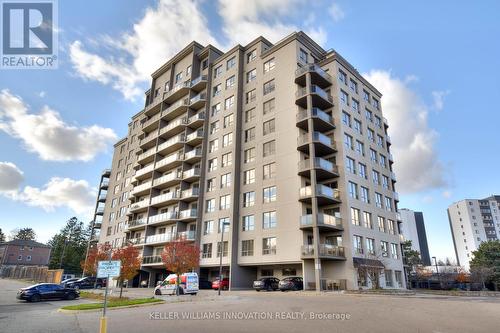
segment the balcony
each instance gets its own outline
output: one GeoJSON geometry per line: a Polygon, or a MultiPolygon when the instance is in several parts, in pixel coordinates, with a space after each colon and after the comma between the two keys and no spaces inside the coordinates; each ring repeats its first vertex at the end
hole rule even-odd
{"type": "Polygon", "coordinates": [[[155,166],[155,170],[162,172],[173,168],[178,166],[182,164],[183,157],[182,153],[178,152],[171,155],[167,156],[160,160],[156,162],[155,166]]]}
{"type": "Polygon", "coordinates": [[[184,154],[184,161],[191,164],[195,163],[200,161],[202,157],[202,149],[200,148],[196,148],[184,154]]]}
{"type": "Polygon", "coordinates": [[[396,177],[395,173],[391,171],[390,176],[393,181],[396,181],[396,177]]]}
{"type": "MultiPolygon", "coordinates": [[[[319,244],[319,251],[318,256],[320,259],[337,260],[346,260],[345,255],[345,251],[344,247],[340,246],[333,245],[327,244],[319,244]]],[[[301,255],[302,259],[314,259],[315,255],[314,252],[314,245],[303,245],[301,249],[301,255]]]]}
{"type": "Polygon", "coordinates": [[[197,209],[190,209],[186,210],[183,210],[179,212],[179,219],[184,221],[195,220],[197,217],[197,209]]]}
{"type": "Polygon", "coordinates": [[[187,170],[182,173],[182,179],[187,182],[197,181],[200,177],[201,173],[201,169],[199,168],[194,168],[187,170]]]}
{"type": "Polygon", "coordinates": [[[333,119],[329,114],[318,108],[312,108],[312,110],[301,110],[297,113],[296,120],[296,126],[304,130],[308,131],[308,119],[312,117],[314,129],[323,132],[329,131],[334,129],[335,127],[333,119]]]}
{"type": "Polygon", "coordinates": [[[186,112],[188,108],[190,103],[189,98],[186,97],[179,100],[171,105],[166,109],[162,111],[162,119],[169,120],[177,118],[177,117],[186,112]]]}
{"type": "Polygon", "coordinates": [[[182,82],[176,85],[171,89],[168,91],[164,92],[163,97],[164,102],[170,104],[172,103],[182,96],[188,93],[191,86],[191,82],[188,80],[189,81],[182,82]]]}
{"type": "Polygon", "coordinates": [[[137,163],[142,164],[144,164],[152,162],[154,159],[154,155],[156,152],[156,146],[145,151],[139,155],[137,159],[137,163]]]}
{"type": "Polygon", "coordinates": [[[154,168],[154,166],[155,165],[151,164],[138,170],[136,172],[134,176],[135,180],[141,180],[146,179],[151,177],[151,174],[154,168]]]}
{"type": "Polygon", "coordinates": [[[180,199],[180,191],[174,191],[153,197],[151,200],[151,206],[156,207],[174,203],[180,199]]]}
{"type": "Polygon", "coordinates": [[[142,138],[140,139],[139,143],[139,147],[144,150],[146,150],[156,145],[156,140],[158,136],[158,133],[156,129],[152,131],[144,134],[142,138]]]}
{"type": "Polygon", "coordinates": [[[96,212],[95,210],[95,215],[99,215],[102,216],[104,212],[104,207],[97,207],[96,212]]]}
{"type": "Polygon", "coordinates": [[[203,129],[199,129],[194,132],[186,136],[186,143],[192,146],[196,146],[200,144],[203,140],[203,137],[204,133],[203,129]]]}
{"type": "MultiPolygon", "coordinates": [[[[315,196],[317,197],[318,205],[328,205],[340,203],[340,193],[338,189],[334,189],[321,184],[316,184],[316,192],[315,196]]],[[[303,202],[311,203],[313,195],[311,186],[307,186],[300,188],[299,195],[299,200],[303,202]]]]}
{"type": "Polygon", "coordinates": [[[393,196],[394,200],[398,202],[400,201],[399,196],[400,195],[396,192],[393,192],[393,196]]]}
{"type": "Polygon", "coordinates": [[[205,112],[203,111],[201,112],[199,112],[193,116],[189,117],[188,119],[188,123],[189,127],[193,128],[197,128],[203,125],[205,118],[205,112]]]}
{"type": "Polygon", "coordinates": [[[389,153],[388,155],[388,159],[391,164],[394,163],[394,158],[392,154],[393,153],[389,153]]]}
{"type": "Polygon", "coordinates": [[[145,121],[143,122],[142,126],[142,130],[145,132],[150,132],[155,129],[159,127],[159,120],[161,115],[162,114],[158,113],[156,114],[145,121]]]}
{"type": "Polygon", "coordinates": [[[167,188],[180,182],[182,178],[182,173],[179,171],[174,171],[166,175],[160,177],[154,180],[153,181],[153,187],[156,188],[167,188]]]}
{"type": "Polygon", "coordinates": [[[194,231],[183,231],[177,233],[177,239],[182,240],[190,241],[194,241],[196,237],[196,232],[194,231]]]}
{"type": "Polygon", "coordinates": [[[183,146],[185,142],[185,136],[182,132],[182,134],[177,135],[164,142],[157,147],[158,152],[162,154],[163,155],[169,154],[183,147],[183,146]]]}
{"type": "Polygon", "coordinates": [[[159,265],[157,264],[163,265],[161,255],[156,255],[152,256],[146,256],[142,257],[142,265],[159,265]]]}
{"type": "MultiPolygon", "coordinates": [[[[342,219],[338,216],[334,216],[326,214],[317,214],[317,225],[320,230],[331,231],[339,231],[343,230],[342,219]]],[[[313,217],[314,216],[311,214],[300,216],[300,229],[309,229],[313,227],[313,217]]]]}
{"type": "Polygon", "coordinates": [[[391,145],[392,144],[391,139],[392,138],[388,135],[386,135],[386,141],[387,145],[391,145]]]}
{"type": "Polygon", "coordinates": [[[146,211],[149,206],[149,198],[147,198],[147,199],[133,203],[131,204],[129,209],[130,213],[136,213],[142,211],[146,211]]]}
{"type": "Polygon", "coordinates": [[[151,186],[151,181],[148,181],[144,183],[133,187],[131,194],[135,196],[138,196],[143,195],[149,193],[151,186]]]}
{"type": "Polygon", "coordinates": [[[93,225],[93,229],[101,229],[102,225],[102,222],[100,221],[95,221],[93,225]]]}
{"type": "Polygon", "coordinates": [[[111,174],[111,169],[104,169],[102,172],[102,177],[109,178],[111,174]]]}
{"type": "Polygon", "coordinates": [[[322,158],[316,157],[317,158],[299,161],[298,166],[298,174],[304,177],[311,178],[311,170],[315,168],[316,174],[316,180],[323,180],[333,178],[339,176],[338,167],[331,162],[322,158]]]}
{"type": "Polygon", "coordinates": [[[324,110],[330,108],[334,105],[332,96],[318,86],[313,84],[310,89],[305,88],[299,88],[296,94],[296,104],[304,109],[308,109],[307,102],[307,96],[311,94],[312,100],[312,107],[317,107],[324,110]]]}
{"type": "Polygon", "coordinates": [[[132,238],[126,239],[126,243],[127,242],[132,245],[137,246],[143,245],[145,242],[145,237],[139,237],[135,238],[132,238]]]}
{"type": "Polygon", "coordinates": [[[145,227],[146,223],[146,220],[144,219],[137,219],[139,220],[135,220],[131,221],[126,225],[125,230],[128,231],[140,229],[145,227]]]}
{"type": "Polygon", "coordinates": [[[180,133],[184,131],[185,127],[188,123],[188,119],[186,117],[182,117],[172,121],[172,122],[168,123],[168,125],[160,129],[159,134],[160,137],[164,138],[168,138],[172,136],[180,133]]]}
{"type": "MultiPolygon", "coordinates": [[[[316,155],[322,155],[320,156],[331,154],[337,151],[335,142],[329,137],[319,132],[313,132],[312,139],[312,143],[314,144],[316,155]]],[[[297,149],[303,153],[310,154],[309,149],[309,143],[311,142],[309,137],[309,133],[299,135],[297,143],[298,145],[297,149]]]]}
{"type": "Polygon", "coordinates": [[[205,89],[207,85],[208,76],[206,75],[201,75],[196,78],[194,78],[191,82],[191,89],[197,92],[201,91],[205,89]]]}
{"type": "Polygon", "coordinates": [[[175,234],[173,233],[163,233],[161,234],[157,234],[149,236],[146,237],[146,239],[145,243],[149,245],[150,244],[162,243],[169,242],[175,240],[175,234]]]}
{"type": "Polygon", "coordinates": [[[188,202],[197,200],[199,195],[199,189],[198,187],[194,187],[186,190],[183,190],[181,193],[181,199],[188,202]]]}
{"type": "Polygon", "coordinates": [[[178,212],[176,211],[171,211],[169,212],[163,213],[155,215],[148,217],[148,225],[160,224],[163,223],[172,222],[178,219],[178,212]]]}
{"type": "Polygon", "coordinates": [[[397,221],[400,221],[401,223],[402,219],[400,212],[396,212],[396,217],[397,221]]]}
{"type": "Polygon", "coordinates": [[[388,124],[387,118],[383,117],[383,120],[384,128],[388,128],[389,127],[388,124]]]}
{"type": "Polygon", "coordinates": [[[100,187],[101,189],[106,190],[108,189],[109,185],[109,181],[105,180],[103,180],[102,182],[101,180],[100,187]]]}
{"type": "Polygon", "coordinates": [[[98,200],[96,201],[103,203],[107,200],[106,199],[107,195],[105,194],[101,194],[98,196],[98,200]]]}
{"type": "Polygon", "coordinates": [[[310,72],[311,78],[311,83],[319,86],[325,88],[331,85],[333,81],[331,76],[319,66],[315,64],[309,64],[298,68],[295,72],[295,83],[302,86],[306,86],[306,74],[310,72]]]}
{"type": "Polygon", "coordinates": [[[202,92],[197,95],[191,98],[190,101],[190,108],[197,110],[205,106],[206,102],[206,93],[204,92],[202,92]]]}

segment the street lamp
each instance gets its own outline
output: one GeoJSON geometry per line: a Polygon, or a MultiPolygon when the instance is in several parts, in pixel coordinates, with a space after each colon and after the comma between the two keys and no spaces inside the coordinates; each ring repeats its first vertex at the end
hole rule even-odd
{"type": "Polygon", "coordinates": [[[219,282],[218,293],[219,297],[221,295],[222,281],[222,261],[224,249],[224,237],[223,237],[226,225],[229,225],[229,222],[221,222],[223,223],[219,223],[219,227],[221,230],[221,234],[220,253],[219,272],[219,282]]]}
{"type": "Polygon", "coordinates": [[[439,274],[438,266],[436,257],[434,256],[431,258],[434,260],[436,269],[436,273],[439,274]]]}

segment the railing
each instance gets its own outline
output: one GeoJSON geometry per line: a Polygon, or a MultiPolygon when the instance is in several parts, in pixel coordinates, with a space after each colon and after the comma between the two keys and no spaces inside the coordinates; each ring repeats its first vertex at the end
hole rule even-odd
{"type": "Polygon", "coordinates": [[[170,123],[166,126],[162,128],[161,128],[159,133],[162,134],[169,131],[178,126],[187,125],[188,123],[188,119],[184,117],[179,119],[178,119],[170,123]]]}
{"type": "Polygon", "coordinates": [[[188,123],[191,123],[197,120],[205,120],[205,112],[200,112],[195,115],[190,117],[189,119],[188,117],[188,123]]]}
{"type": "Polygon", "coordinates": [[[137,160],[139,161],[148,157],[152,155],[156,152],[156,147],[154,147],[147,150],[138,156],[137,160]]]}
{"type": "Polygon", "coordinates": [[[397,192],[393,192],[393,196],[394,200],[399,201],[399,194],[397,192]]]}
{"type": "Polygon", "coordinates": [[[105,169],[102,171],[102,175],[105,176],[109,176],[111,172],[111,169],[105,169]]]}
{"type": "Polygon", "coordinates": [[[156,186],[163,183],[174,180],[180,180],[181,178],[181,173],[179,172],[173,172],[171,173],[166,175],[158,178],[153,181],[153,186],[156,186]]]}
{"type": "Polygon", "coordinates": [[[104,207],[98,207],[96,210],[96,214],[103,214],[104,212],[104,207]]]}
{"type": "Polygon", "coordinates": [[[152,140],[157,138],[158,134],[156,130],[151,131],[153,132],[148,133],[148,135],[146,135],[141,139],[140,140],[139,145],[142,145],[152,140]]]}
{"type": "Polygon", "coordinates": [[[201,169],[199,168],[192,168],[192,169],[185,171],[182,174],[182,178],[185,179],[196,176],[200,176],[201,172],[201,169]]]}
{"type": "MultiPolygon", "coordinates": [[[[323,144],[328,146],[335,147],[335,144],[331,138],[327,136],[320,132],[313,132],[313,141],[317,141],[323,144]]],[[[309,136],[307,133],[299,136],[298,141],[298,145],[302,145],[308,143],[309,141],[309,136]]]]}
{"type": "Polygon", "coordinates": [[[313,71],[317,73],[327,80],[331,82],[332,81],[332,77],[324,70],[319,66],[315,64],[308,64],[308,65],[301,67],[297,68],[295,74],[296,76],[300,76],[305,73],[311,71],[313,71]]]}
{"type": "Polygon", "coordinates": [[[195,96],[190,99],[190,104],[193,104],[199,101],[206,100],[206,94],[207,93],[203,92],[195,96]]]}
{"type": "Polygon", "coordinates": [[[178,239],[183,240],[195,240],[196,234],[196,232],[194,231],[184,231],[182,232],[178,232],[177,237],[178,239]]]}
{"type": "MultiPolygon", "coordinates": [[[[320,256],[339,257],[345,258],[345,251],[344,247],[340,246],[333,245],[327,244],[319,244],[319,251],[318,255],[320,256]]],[[[301,249],[302,251],[302,255],[305,256],[314,256],[314,245],[303,245],[301,249]]]]}
{"type": "Polygon", "coordinates": [[[146,183],[136,186],[135,185],[131,193],[135,193],[148,189],[150,186],[151,188],[151,181],[147,181],[146,183]]]}
{"type": "Polygon", "coordinates": [[[159,113],[151,117],[143,123],[142,128],[143,126],[143,128],[148,126],[155,122],[157,122],[160,118],[161,114],[159,113]]]}
{"type": "Polygon", "coordinates": [[[176,102],[171,105],[166,109],[162,111],[162,116],[164,116],[168,114],[179,107],[184,106],[188,106],[189,104],[189,98],[184,98],[176,102]]]}
{"type": "Polygon", "coordinates": [[[172,212],[168,212],[155,215],[148,217],[148,224],[171,220],[174,220],[178,218],[178,212],[176,211],[170,211],[172,212]]]}
{"type": "Polygon", "coordinates": [[[161,255],[156,255],[152,256],[146,256],[142,257],[142,264],[155,264],[162,263],[162,259],[161,255]]]}
{"type": "MultiPolygon", "coordinates": [[[[320,225],[330,225],[336,227],[342,227],[342,220],[340,216],[334,216],[326,214],[318,214],[317,217],[317,224],[320,225]]],[[[304,215],[300,217],[300,224],[303,226],[312,226],[313,220],[313,215],[311,214],[307,214],[309,215],[304,215]]]]}
{"type": "Polygon", "coordinates": [[[192,87],[201,82],[202,81],[207,81],[208,77],[207,75],[201,75],[191,81],[191,87],[192,87]]]}
{"type": "Polygon", "coordinates": [[[153,164],[151,164],[141,169],[137,170],[134,176],[137,177],[145,174],[153,170],[153,164]]]}
{"type": "Polygon", "coordinates": [[[186,136],[186,142],[188,142],[197,138],[203,138],[203,129],[200,129],[186,136]]]}
{"type": "MultiPolygon", "coordinates": [[[[317,184],[316,187],[316,195],[319,196],[319,195],[329,197],[333,199],[340,199],[340,193],[338,189],[334,189],[321,184],[317,184]]],[[[308,197],[312,195],[312,187],[310,186],[306,186],[301,188],[299,193],[300,197],[308,197]]]]}
{"type": "Polygon", "coordinates": [[[192,150],[184,154],[184,160],[187,160],[196,157],[201,157],[202,155],[202,150],[201,148],[197,148],[197,149],[192,150]]]}
{"type": "Polygon", "coordinates": [[[146,199],[135,203],[132,203],[130,206],[130,210],[134,210],[143,208],[148,206],[149,204],[149,198],[146,199]]]}
{"type": "Polygon", "coordinates": [[[175,191],[167,193],[157,196],[153,197],[151,200],[151,204],[155,204],[166,201],[176,199],[180,197],[179,192],[181,191],[175,191]]]}
{"type": "Polygon", "coordinates": [[[109,186],[109,182],[107,181],[103,181],[100,183],[100,187],[108,187],[109,186]]]}
{"type": "Polygon", "coordinates": [[[316,107],[312,108],[312,111],[306,110],[302,110],[298,112],[297,117],[297,121],[300,121],[308,118],[312,116],[312,117],[316,117],[321,119],[326,122],[333,124],[333,118],[325,112],[322,110],[316,107]]]}
{"type": "Polygon", "coordinates": [[[99,201],[106,200],[107,195],[106,194],[102,194],[100,195],[99,195],[98,199],[99,201]]]}
{"type": "Polygon", "coordinates": [[[199,188],[197,187],[189,189],[186,190],[183,190],[181,194],[181,198],[191,197],[198,196],[199,194],[199,188]]]}
{"type": "Polygon", "coordinates": [[[187,209],[189,210],[184,210],[179,212],[179,219],[194,218],[198,217],[197,216],[197,209],[187,209]]]}
{"type": "Polygon", "coordinates": [[[138,238],[132,238],[125,240],[128,242],[134,245],[144,244],[145,243],[145,239],[144,237],[140,237],[138,238]]]}
{"type": "Polygon", "coordinates": [[[184,134],[180,134],[164,142],[158,146],[158,151],[169,147],[177,143],[181,143],[185,142],[185,136],[184,134]]]}
{"type": "Polygon", "coordinates": [[[157,162],[156,163],[155,167],[157,168],[171,163],[176,161],[180,161],[182,156],[180,153],[176,153],[168,156],[157,162]]]}
{"type": "Polygon", "coordinates": [[[175,239],[175,234],[171,233],[164,233],[160,234],[157,234],[149,236],[146,237],[146,243],[148,244],[150,243],[167,242],[171,241],[175,239]]]}
{"type": "MultiPolygon", "coordinates": [[[[318,86],[314,85],[312,85],[309,93],[313,93],[332,103],[333,103],[333,99],[331,95],[330,95],[318,86]]],[[[308,92],[306,87],[302,87],[304,88],[299,88],[297,92],[296,93],[296,98],[300,98],[307,94],[308,92]]]]}
{"type": "Polygon", "coordinates": [[[126,229],[130,229],[129,228],[141,226],[146,224],[146,220],[142,219],[138,219],[140,220],[135,220],[131,221],[126,225],[126,229]]]}
{"type": "Polygon", "coordinates": [[[191,87],[191,83],[189,80],[177,84],[173,87],[169,91],[165,92],[163,97],[164,99],[170,96],[183,88],[187,88],[191,87]]]}
{"type": "Polygon", "coordinates": [[[317,157],[313,159],[313,165],[311,166],[311,159],[307,159],[305,160],[299,161],[299,170],[301,170],[308,169],[312,167],[319,168],[335,173],[338,173],[338,167],[331,162],[322,158],[317,157]]]}

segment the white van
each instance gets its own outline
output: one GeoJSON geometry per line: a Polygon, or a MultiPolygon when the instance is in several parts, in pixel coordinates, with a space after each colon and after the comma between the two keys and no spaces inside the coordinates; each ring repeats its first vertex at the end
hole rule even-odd
{"type": "MultiPolygon", "coordinates": [[[[199,281],[197,273],[183,273],[180,278],[179,295],[186,294],[196,295],[199,290],[199,281]]],[[[169,274],[167,278],[159,283],[156,287],[154,291],[156,295],[175,295],[176,293],[175,289],[177,276],[176,274],[169,274]]]]}

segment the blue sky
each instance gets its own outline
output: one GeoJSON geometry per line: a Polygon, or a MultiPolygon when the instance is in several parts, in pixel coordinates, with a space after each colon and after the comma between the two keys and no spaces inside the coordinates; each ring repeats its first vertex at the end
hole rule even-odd
{"type": "Polygon", "coordinates": [[[500,47],[497,42],[500,26],[497,16],[500,6],[497,2],[415,1],[316,1],[313,6],[302,0],[230,1],[202,1],[198,7],[190,1],[89,1],[59,1],[59,68],[55,70],[0,70],[0,205],[3,211],[0,226],[6,233],[17,227],[29,226],[34,228],[42,241],[48,240],[73,214],[87,221],[100,171],[111,164],[112,142],[125,135],[130,116],[141,110],[150,72],[194,38],[203,43],[210,42],[225,50],[236,43],[245,43],[261,34],[274,42],[297,29],[307,31],[327,49],[334,48],[370,79],[385,94],[381,104],[389,121],[396,163],[397,189],[400,193],[400,206],[424,212],[431,254],[439,257],[454,256],[446,212],[448,204],[466,197],[484,197],[499,192],[500,181],[495,172],[500,162],[498,131],[500,116],[494,97],[500,96],[500,47]],[[78,159],[78,154],[65,154],[72,149],[85,153],[85,160],[78,159]]]}

